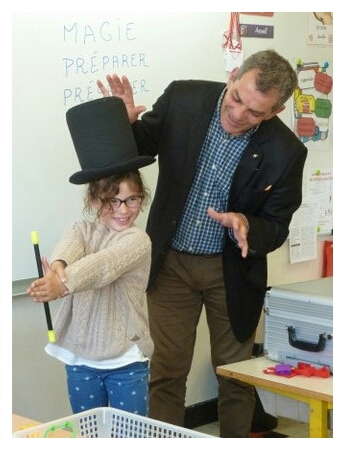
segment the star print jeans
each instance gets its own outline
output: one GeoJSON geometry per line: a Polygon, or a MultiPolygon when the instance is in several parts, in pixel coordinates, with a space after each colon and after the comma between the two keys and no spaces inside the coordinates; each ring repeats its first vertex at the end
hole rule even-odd
{"type": "Polygon", "coordinates": [[[76,366],[66,365],[67,382],[70,403],[74,414],[94,408],[101,407],[111,407],[145,416],[148,414],[148,388],[149,366],[148,361],[131,363],[126,366],[115,369],[97,369],[85,366],[76,366]]]}

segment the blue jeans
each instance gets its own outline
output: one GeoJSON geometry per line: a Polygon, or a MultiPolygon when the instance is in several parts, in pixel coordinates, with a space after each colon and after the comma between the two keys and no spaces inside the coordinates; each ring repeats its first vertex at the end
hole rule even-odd
{"type": "Polygon", "coordinates": [[[122,367],[115,369],[97,369],[84,366],[76,366],[66,365],[67,383],[70,401],[73,413],[77,413],[94,408],[108,406],[144,416],[148,415],[148,386],[149,368],[148,361],[143,362],[138,362],[122,367]]]}

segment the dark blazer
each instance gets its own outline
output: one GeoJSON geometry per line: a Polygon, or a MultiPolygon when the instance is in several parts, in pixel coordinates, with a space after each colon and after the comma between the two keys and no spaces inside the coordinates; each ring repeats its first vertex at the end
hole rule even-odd
{"type": "MultiPolygon", "coordinates": [[[[235,335],[240,342],[246,341],[254,332],[258,324],[267,287],[267,254],[282,246],[288,235],[288,228],[293,214],[301,204],[303,169],[307,154],[307,149],[281,120],[276,116],[262,123],[246,148],[235,172],[228,200],[228,211],[240,212],[245,214],[249,222],[250,231],[248,235],[249,251],[247,258],[242,258],[239,250],[230,238],[226,228],[223,254],[223,266],[229,316],[235,335]]],[[[226,84],[217,82],[188,80],[172,82],[153,106],[152,110],[144,114],[141,119],[133,123],[133,129],[140,154],[158,156],[159,171],[156,190],[149,214],[147,225],[147,231],[152,241],[152,266],[149,286],[153,283],[155,278],[161,267],[183,209],[194,175],[199,156],[215,106],[226,84]]]]}

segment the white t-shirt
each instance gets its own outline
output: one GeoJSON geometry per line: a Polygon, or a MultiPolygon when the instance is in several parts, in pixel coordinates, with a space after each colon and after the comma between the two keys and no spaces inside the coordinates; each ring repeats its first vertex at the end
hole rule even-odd
{"type": "Polygon", "coordinates": [[[78,357],[68,350],[55,344],[50,343],[45,346],[46,353],[55,358],[68,365],[83,365],[94,368],[101,369],[114,369],[128,365],[137,362],[145,361],[148,359],[140,350],[136,344],[135,344],[124,354],[117,358],[110,359],[98,361],[94,361],[78,357]]]}

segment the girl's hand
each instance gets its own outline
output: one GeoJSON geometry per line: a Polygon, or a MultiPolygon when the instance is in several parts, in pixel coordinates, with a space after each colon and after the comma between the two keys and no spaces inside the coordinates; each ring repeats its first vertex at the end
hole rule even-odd
{"type": "Polygon", "coordinates": [[[46,258],[44,256],[42,259],[42,265],[45,273],[44,277],[38,279],[31,283],[30,287],[27,289],[27,293],[37,302],[45,302],[57,299],[64,296],[68,290],[61,280],[57,272],[53,271],[46,258]]]}

